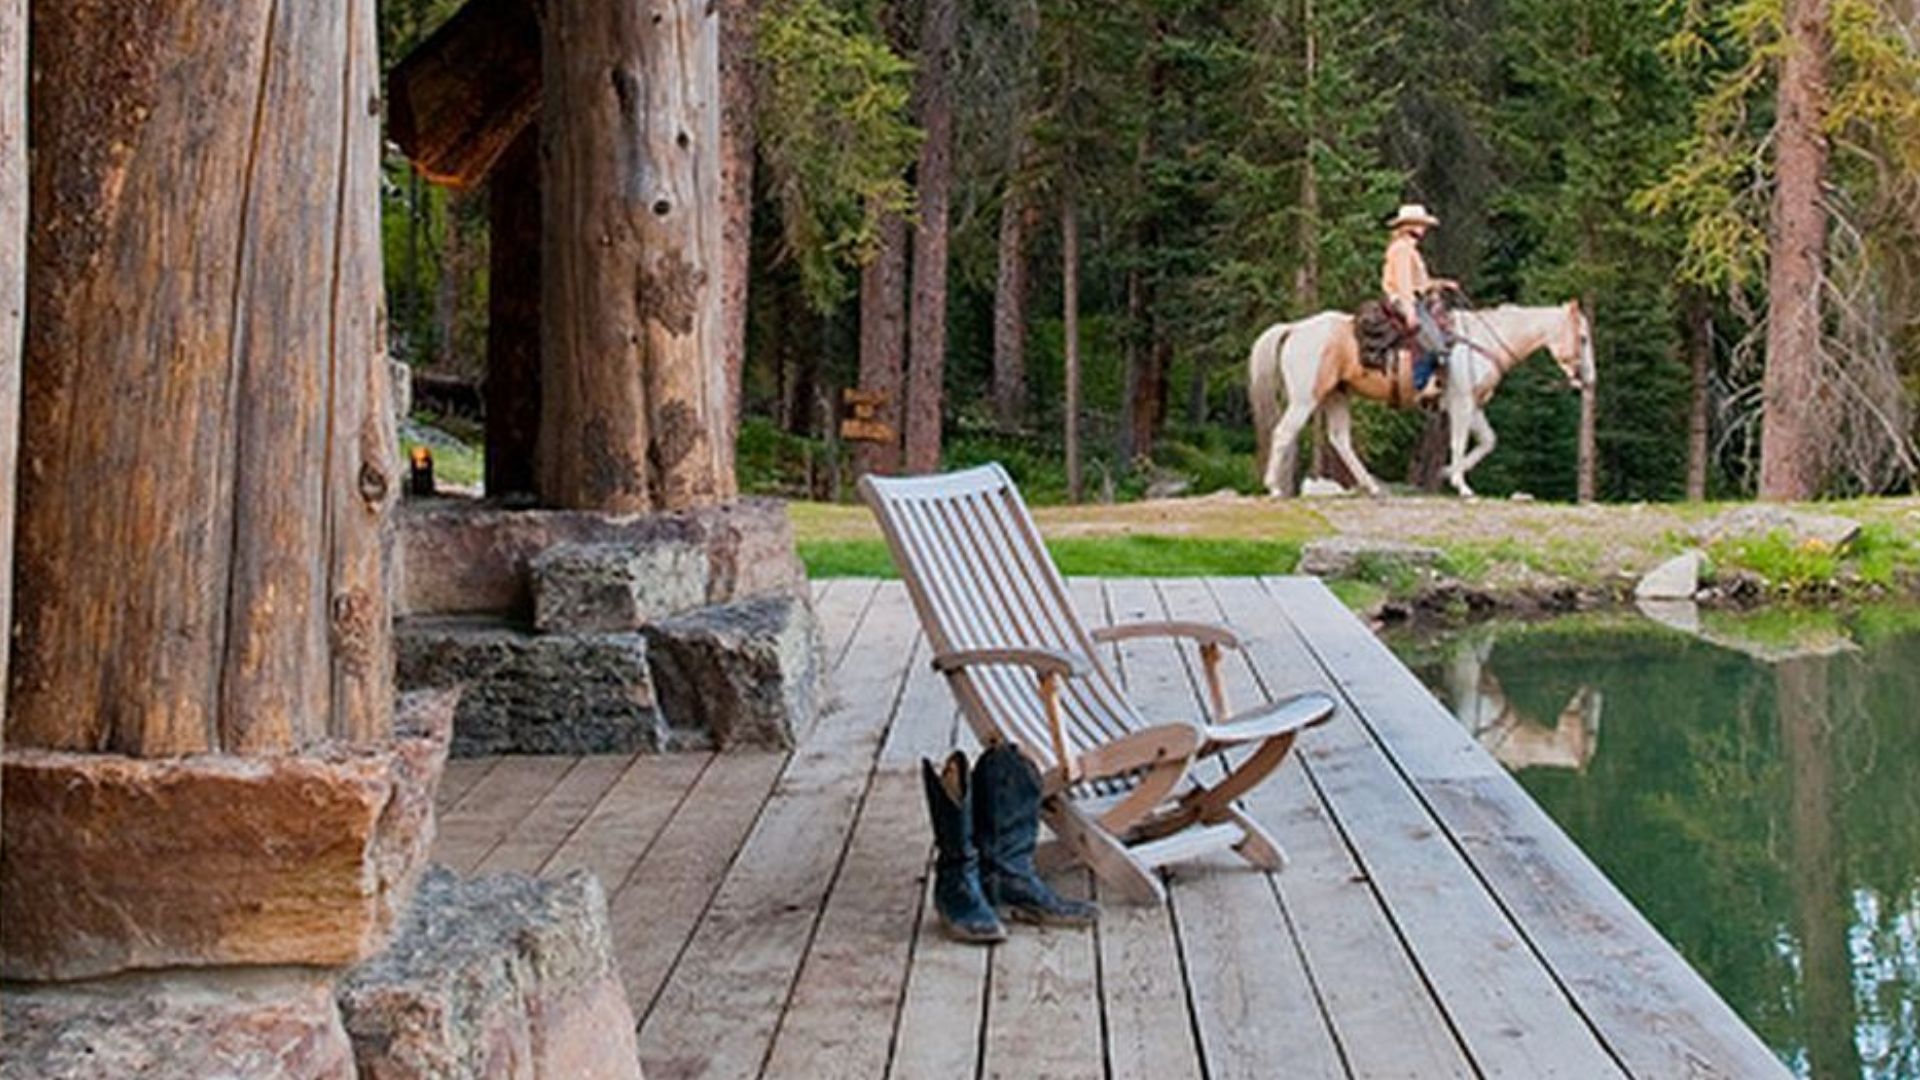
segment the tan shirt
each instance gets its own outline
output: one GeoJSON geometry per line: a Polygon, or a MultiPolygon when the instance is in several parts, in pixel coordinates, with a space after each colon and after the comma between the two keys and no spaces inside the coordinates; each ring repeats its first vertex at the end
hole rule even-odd
{"type": "Polygon", "coordinates": [[[1416,296],[1430,286],[1431,280],[1415,236],[1402,232],[1391,240],[1386,251],[1382,282],[1383,293],[1388,297],[1406,314],[1412,313],[1416,296]]]}

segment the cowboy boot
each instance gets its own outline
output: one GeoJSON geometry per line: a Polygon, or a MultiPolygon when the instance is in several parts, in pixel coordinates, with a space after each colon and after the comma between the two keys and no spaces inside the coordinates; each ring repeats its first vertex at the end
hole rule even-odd
{"type": "Polygon", "coordinates": [[[1099,909],[1092,903],[1059,897],[1038,875],[1033,864],[1042,791],[1041,778],[1036,768],[1014,747],[1002,743],[983,752],[974,766],[974,834],[981,858],[981,878],[987,900],[1010,918],[1043,925],[1088,926],[1095,921],[1099,909]]]}
{"type": "Polygon", "coordinates": [[[942,927],[949,937],[960,942],[990,944],[1005,940],[1006,931],[983,894],[978,854],[973,839],[973,793],[965,756],[956,750],[937,773],[931,761],[922,760],[922,776],[936,843],[934,899],[942,927]]]}

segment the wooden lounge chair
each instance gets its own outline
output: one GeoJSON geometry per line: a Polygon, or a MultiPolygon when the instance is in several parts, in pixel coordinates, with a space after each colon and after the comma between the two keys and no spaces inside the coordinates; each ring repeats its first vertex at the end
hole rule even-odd
{"type": "Polygon", "coordinates": [[[862,479],[860,492],[878,519],[933,649],[933,666],[945,676],[966,718],[983,743],[1014,742],[1041,768],[1046,786],[1045,819],[1065,848],[1126,899],[1155,904],[1166,898],[1157,867],[1227,846],[1261,869],[1278,870],[1284,861],[1278,843],[1235,802],[1282,763],[1300,731],[1328,719],[1335,703],[1323,693],[1303,694],[1229,716],[1218,667],[1223,649],[1241,646],[1231,629],[1202,623],[1156,621],[1087,631],[1073,609],[1063,581],[1009,475],[996,464],[935,477],[862,479]],[[1102,661],[1096,644],[1150,636],[1184,637],[1199,644],[1212,716],[1143,719],[1102,661]],[[1221,778],[1206,784],[1193,772],[1197,761],[1218,752],[1232,756],[1221,778]]]}

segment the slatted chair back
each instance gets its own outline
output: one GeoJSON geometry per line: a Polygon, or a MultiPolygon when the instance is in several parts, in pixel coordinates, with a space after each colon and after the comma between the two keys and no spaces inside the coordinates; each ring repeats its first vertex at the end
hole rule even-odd
{"type": "MultiPolygon", "coordinates": [[[[935,654],[980,649],[1035,647],[1060,651],[1086,659],[1092,670],[1087,677],[1066,680],[1060,696],[1068,753],[1104,745],[1145,725],[1125,699],[1072,606],[1067,590],[1012,479],[999,464],[988,465],[943,475],[908,478],[864,477],[859,490],[879,521],[935,654]]],[[[1034,672],[1016,665],[985,665],[958,670],[948,676],[963,712],[982,741],[1015,740],[1044,770],[1060,766],[1034,672]]]]}

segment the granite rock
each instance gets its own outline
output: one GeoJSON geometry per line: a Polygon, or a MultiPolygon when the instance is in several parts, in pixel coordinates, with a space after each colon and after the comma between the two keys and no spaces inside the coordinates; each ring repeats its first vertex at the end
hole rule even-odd
{"type": "Polygon", "coordinates": [[[508,753],[557,754],[623,753],[664,748],[646,638],[637,633],[584,635],[530,633],[500,620],[465,618],[412,618],[399,621],[395,633],[399,685],[408,689],[458,686],[464,689],[453,724],[452,752],[456,757],[508,753]]]}
{"type": "Polygon", "coordinates": [[[1324,577],[1353,577],[1371,568],[1394,566],[1410,569],[1429,569],[1437,566],[1442,554],[1438,549],[1388,539],[1346,535],[1340,535],[1311,541],[1304,547],[1299,568],[1300,573],[1324,577]]]}
{"type": "Polygon", "coordinates": [[[348,975],[339,989],[339,1000],[363,1076],[387,1080],[531,1080],[562,1077],[601,1080],[640,1080],[634,1021],[615,966],[603,891],[592,873],[579,869],[555,881],[503,874],[463,882],[444,868],[436,867],[426,876],[391,947],[348,975]]]}
{"type": "Polygon", "coordinates": [[[1736,507],[1725,511],[1697,527],[1694,538],[1705,545],[1731,540],[1763,538],[1776,532],[1784,533],[1795,546],[1816,545],[1831,549],[1843,548],[1857,538],[1862,526],[1860,522],[1838,515],[1805,512],[1774,505],[1753,504],[1736,507]]]}
{"type": "Polygon", "coordinates": [[[1678,600],[1691,599],[1698,592],[1704,560],[1700,551],[1689,550],[1665,561],[1642,577],[1636,585],[1634,594],[1637,599],[1650,600],[1678,600]]]}
{"type": "Polygon", "coordinates": [[[535,628],[544,633],[601,633],[634,631],[658,618],[676,616],[706,604],[709,566],[706,549],[689,543],[673,542],[645,545],[562,543],[531,559],[535,628]]]}
{"type": "Polygon", "coordinates": [[[821,674],[819,632],[809,603],[790,596],[777,596],[706,608],[692,614],[651,624],[645,631],[662,714],[677,746],[788,748],[816,715],[821,674]]]}
{"type": "Polygon", "coordinates": [[[399,614],[488,614],[530,623],[534,615],[532,560],[561,544],[609,544],[639,550],[656,547],[689,548],[705,554],[705,603],[714,605],[771,593],[805,596],[806,574],[797,556],[785,504],[771,499],[750,499],[674,513],[625,515],[580,511],[517,509],[486,501],[448,499],[403,503],[397,512],[402,586],[396,601],[399,614]]]}
{"type": "Polygon", "coordinates": [[[248,758],[214,755],[161,759],[10,749],[4,756],[4,844],[0,844],[0,977],[39,980],[88,979],[131,969],[290,964],[342,967],[380,950],[418,875],[433,838],[432,798],[447,751],[443,716],[452,698],[414,698],[404,712],[428,730],[401,733],[388,743],[367,747],[324,744],[297,755],[248,758]]]}
{"type": "Polygon", "coordinates": [[[145,1080],[255,1080],[266,1076],[309,1080],[351,1080],[356,1074],[353,1053],[326,973],[294,968],[261,968],[140,974],[88,982],[45,985],[8,985],[0,997],[0,1080],[99,1080],[134,1076],[145,1080]]]}

